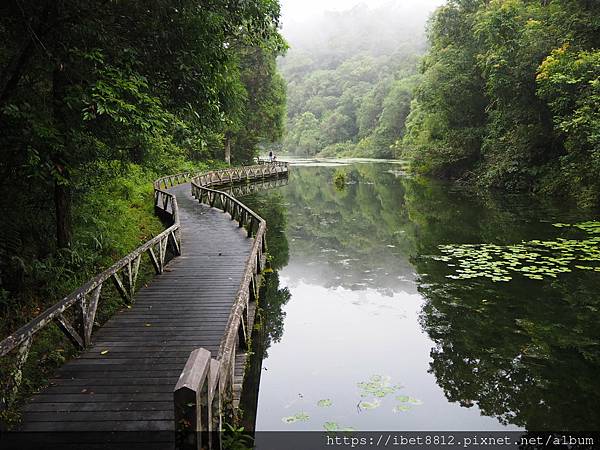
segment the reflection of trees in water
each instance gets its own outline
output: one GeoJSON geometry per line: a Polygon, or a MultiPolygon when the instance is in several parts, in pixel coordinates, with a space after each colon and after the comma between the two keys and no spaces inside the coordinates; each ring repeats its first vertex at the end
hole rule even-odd
{"type": "Polygon", "coordinates": [[[261,287],[260,324],[263,334],[261,344],[264,348],[265,355],[272,342],[277,342],[282,338],[284,314],[283,307],[289,300],[291,296],[287,287],[281,290],[278,271],[289,263],[289,247],[286,235],[287,219],[286,205],[282,193],[277,191],[264,192],[259,196],[244,198],[245,202],[255,208],[267,222],[268,230],[268,243],[269,267],[274,272],[266,273],[261,287]]]}
{"type": "MultiPolygon", "coordinates": [[[[535,430],[552,429],[588,429],[591,423],[596,429],[600,421],[597,405],[600,400],[597,318],[584,308],[592,303],[593,291],[566,294],[563,298],[550,290],[533,295],[524,289],[496,293],[482,286],[478,291],[470,287],[449,289],[433,283],[421,291],[428,301],[422,311],[422,326],[436,345],[431,352],[431,369],[449,400],[468,406],[476,402],[484,414],[496,417],[503,423],[512,423],[535,430]]],[[[426,283],[436,282],[434,274],[426,278],[426,283]]]]}
{"type": "Polygon", "coordinates": [[[260,294],[260,307],[258,313],[258,319],[252,333],[252,354],[247,365],[240,405],[243,412],[242,424],[246,430],[253,432],[255,428],[259,389],[262,372],[262,361],[268,356],[267,351],[271,344],[280,340],[283,334],[283,323],[285,316],[283,309],[284,305],[290,300],[291,294],[287,288],[280,289],[278,273],[274,271],[265,275],[260,294]]]}
{"type": "Polygon", "coordinates": [[[268,357],[267,350],[272,345],[270,344],[279,342],[283,334],[283,325],[285,314],[282,307],[290,300],[291,295],[287,287],[280,289],[279,275],[276,271],[266,276],[261,294],[261,298],[265,300],[264,304],[261,307],[261,326],[264,331],[264,338],[262,343],[264,347],[264,357],[268,357]]]}
{"type": "Polygon", "coordinates": [[[267,351],[271,344],[280,340],[283,334],[283,323],[285,315],[283,307],[290,299],[291,295],[287,288],[280,289],[280,284],[278,270],[287,265],[289,258],[289,248],[286,236],[287,216],[285,203],[281,192],[275,191],[263,192],[259,195],[252,195],[243,199],[244,203],[251,207],[267,221],[267,228],[269,267],[274,271],[265,273],[260,291],[258,316],[252,334],[252,354],[249,360],[246,372],[240,405],[243,411],[242,426],[252,433],[255,427],[259,388],[262,371],[262,361],[267,355],[267,351]]]}
{"type": "Polygon", "coordinates": [[[369,287],[390,295],[399,290],[409,291],[414,289],[414,284],[410,281],[412,270],[407,258],[414,247],[412,227],[404,206],[404,188],[399,180],[390,171],[393,166],[372,163],[334,168],[330,167],[306,167],[291,172],[289,186],[285,188],[285,197],[289,204],[289,216],[288,237],[294,241],[293,249],[295,265],[286,268],[286,273],[295,279],[328,287],[342,287],[350,289],[362,289],[369,287]],[[339,172],[344,172],[347,183],[342,190],[336,189],[333,178],[339,172]]]}
{"type": "MultiPolygon", "coordinates": [[[[487,280],[452,281],[445,277],[451,272],[444,263],[417,257],[412,260],[421,276],[419,290],[426,299],[421,316],[421,324],[435,344],[431,352],[431,370],[449,400],[468,407],[476,403],[485,415],[496,417],[501,423],[511,423],[533,430],[576,430],[597,429],[600,425],[600,412],[597,407],[600,400],[600,329],[598,292],[600,285],[597,274],[574,273],[546,282],[515,278],[510,283],[493,283],[487,280]]],[[[556,213],[552,210],[514,209],[514,202],[470,199],[459,194],[448,194],[432,185],[411,182],[406,188],[406,204],[419,232],[417,242],[420,255],[434,254],[438,244],[453,242],[479,242],[512,243],[557,232],[548,225],[541,224],[539,219],[556,213]]]]}
{"type": "MultiPolygon", "coordinates": [[[[365,275],[364,271],[383,266],[396,275],[403,270],[407,254],[419,275],[419,290],[426,300],[421,315],[421,326],[434,342],[430,369],[449,400],[468,407],[477,403],[483,414],[533,430],[552,429],[595,429],[600,427],[600,382],[600,334],[599,303],[600,281],[597,274],[572,273],[550,281],[533,281],[515,277],[511,282],[496,284],[486,280],[452,281],[445,277],[451,272],[443,263],[420,257],[437,253],[437,245],[449,243],[514,243],[522,240],[554,238],[559,231],[539,220],[573,222],[571,213],[548,206],[533,208],[525,198],[480,198],[449,190],[443,185],[414,179],[396,178],[382,165],[361,164],[347,167],[349,183],[343,191],[336,191],[331,178],[334,170],[323,167],[304,168],[292,171],[289,186],[244,199],[268,221],[268,241],[272,267],[276,271],[288,264],[288,239],[294,239],[294,266],[314,263],[302,276],[321,285],[352,287],[356,280],[364,280],[380,290],[404,288],[398,281],[375,271],[365,275]],[[353,260],[347,266],[339,262],[345,258],[353,260]]],[[[262,359],[269,346],[283,335],[284,306],[291,296],[288,290],[279,288],[279,275],[275,272],[265,278],[261,305],[262,327],[253,335],[255,356],[250,367],[247,382],[253,386],[243,392],[252,399],[246,403],[246,429],[254,428],[262,359]]],[[[297,276],[288,265],[289,275],[297,276]]]]}

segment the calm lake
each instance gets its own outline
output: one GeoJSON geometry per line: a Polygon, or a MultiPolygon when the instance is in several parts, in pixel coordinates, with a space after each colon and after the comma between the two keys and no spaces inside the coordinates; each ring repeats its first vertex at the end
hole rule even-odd
{"type": "Polygon", "coordinates": [[[254,396],[256,430],[522,430],[591,430],[600,428],[600,268],[600,227],[590,221],[598,217],[565,204],[543,204],[524,196],[478,197],[455,186],[409,177],[400,162],[329,161],[320,163],[294,161],[287,185],[266,189],[245,197],[244,201],[267,220],[272,269],[263,288],[261,329],[255,333],[253,370],[254,396]]]}

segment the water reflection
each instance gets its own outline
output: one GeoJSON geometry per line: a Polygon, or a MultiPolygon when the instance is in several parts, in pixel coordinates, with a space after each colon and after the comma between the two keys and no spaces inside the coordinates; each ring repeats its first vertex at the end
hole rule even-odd
{"type": "Polygon", "coordinates": [[[599,429],[600,414],[595,406],[600,399],[600,363],[599,274],[574,272],[548,282],[515,277],[510,283],[493,283],[488,280],[449,280],[450,267],[425,256],[439,253],[438,245],[449,243],[517,243],[523,240],[553,238],[561,234],[550,222],[589,219],[589,213],[533,203],[527,197],[481,198],[430,182],[407,178],[398,164],[353,164],[346,162],[342,165],[293,168],[288,186],[244,199],[269,222],[269,247],[274,271],[267,280],[263,308],[253,379],[247,382],[261,390],[252,394],[259,413],[246,424],[264,430],[317,430],[335,426],[366,430],[398,430],[599,429]],[[378,390],[362,391],[359,383],[373,383],[373,379],[387,380],[378,390]],[[346,182],[343,190],[335,189],[333,175],[343,170],[346,182]]]}
{"type": "Polygon", "coordinates": [[[572,221],[585,220],[588,216],[582,212],[544,205],[531,206],[523,198],[475,200],[470,200],[459,193],[445,196],[449,205],[458,205],[454,208],[428,208],[425,198],[440,198],[440,191],[424,184],[413,184],[410,193],[414,200],[410,206],[417,214],[422,239],[412,261],[421,275],[419,292],[427,299],[421,314],[422,327],[436,344],[431,351],[431,370],[448,399],[465,407],[478,406],[484,414],[497,418],[500,423],[509,423],[533,430],[582,430],[597,429],[600,425],[600,413],[596,406],[600,398],[600,321],[598,317],[600,280],[599,274],[576,271],[561,275],[555,280],[531,280],[518,275],[509,283],[494,283],[488,280],[448,280],[450,269],[444,264],[420,256],[435,253],[438,244],[453,242],[490,242],[500,244],[518,243],[524,240],[554,238],[565,234],[549,224],[557,220],[572,221]]]}
{"type": "Polygon", "coordinates": [[[261,285],[259,308],[254,328],[252,332],[252,355],[247,366],[240,404],[243,413],[242,424],[245,430],[255,431],[259,390],[263,368],[262,364],[264,359],[268,357],[268,350],[272,344],[280,341],[283,334],[283,330],[285,314],[283,307],[290,299],[291,295],[287,287],[281,287],[278,270],[287,265],[289,260],[289,248],[285,232],[287,225],[287,217],[285,204],[281,191],[270,191],[275,187],[287,186],[287,178],[265,183],[253,183],[246,185],[247,191],[233,191],[232,195],[246,194],[249,190],[252,194],[261,193],[257,196],[244,198],[245,202],[260,210],[260,214],[268,220],[268,270],[261,285]]]}
{"type": "Polygon", "coordinates": [[[288,233],[293,255],[293,263],[286,270],[290,279],[306,281],[327,287],[343,286],[352,289],[372,288],[389,295],[398,290],[415,292],[413,269],[407,258],[414,246],[409,237],[413,235],[404,202],[404,187],[392,174],[381,173],[378,164],[360,164],[337,169],[344,171],[347,184],[340,192],[332,182],[332,170],[328,168],[297,168],[292,175],[292,181],[284,192],[288,205],[289,229],[288,233]],[[386,179],[384,183],[379,182],[382,176],[386,179]]]}

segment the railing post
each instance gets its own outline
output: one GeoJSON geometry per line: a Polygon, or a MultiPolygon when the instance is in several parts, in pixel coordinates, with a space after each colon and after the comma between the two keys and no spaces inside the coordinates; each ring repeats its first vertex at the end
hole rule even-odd
{"type": "Polygon", "coordinates": [[[209,432],[211,428],[211,409],[209,405],[209,386],[211,375],[211,354],[207,349],[200,348],[193,351],[190,355],[174,389],[174,408],[175,428],[177,436],[177,449],[195,449],[208,448],[209,442],[209,432]]]}
{"type": "Polygon", "coordinates": [[[222,402],[221,397],[219,376],[220,370],[220,362],[213,358],[210,363],[209,384],[209,403],[211,411],[210,436],[210,448],[214,450],[221,450],[221,445],[220,434],[222,430],[222,402]]]}
{"type": "Polygon", "coordinates": [[[10,372],[8,380],[6,382],[7,384],[2,386],[2,391],[0,399],[0,410],[4,410],[11,406],[17,395],[22,379],[22,371],[29,354],[29,351],[31,347],[32,340],[32,336],[28,336],[20,345],[17,350],[17,355],[13,370],[10,372]]]}

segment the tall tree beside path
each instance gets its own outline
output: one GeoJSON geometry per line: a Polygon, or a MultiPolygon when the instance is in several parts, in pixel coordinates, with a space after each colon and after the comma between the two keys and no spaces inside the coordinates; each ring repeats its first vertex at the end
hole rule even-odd
{"type": "MultiPolygon", "coordinates": [[[[0,4],[0,147],[3,154],[0,172],[12,197],[32,213],[38,203],[53,217],[57,247],[70,247],[72,239],[72,206],[89,175],[98,173],[98,165],[111,161],[120,164],[132,162],[159,169],[167,154],[193,160],[206,160],[219,154],[231,121],[240,120],[264,100],[245,86],[255,68],[242,64],[250,49],[258,49],[273,60],[286,46],[278,32],[279,4],[274,0],[232,1],[183,1],[175,3],[164,0],[139,1],[45,0],[9,0],[0,4]]],[[[247,160],[256,150],[256,139],[242,145],[232,145],[232,160],[247,160]]],[[[283,107],[284,97],[275,99],[283,107]]]]}

